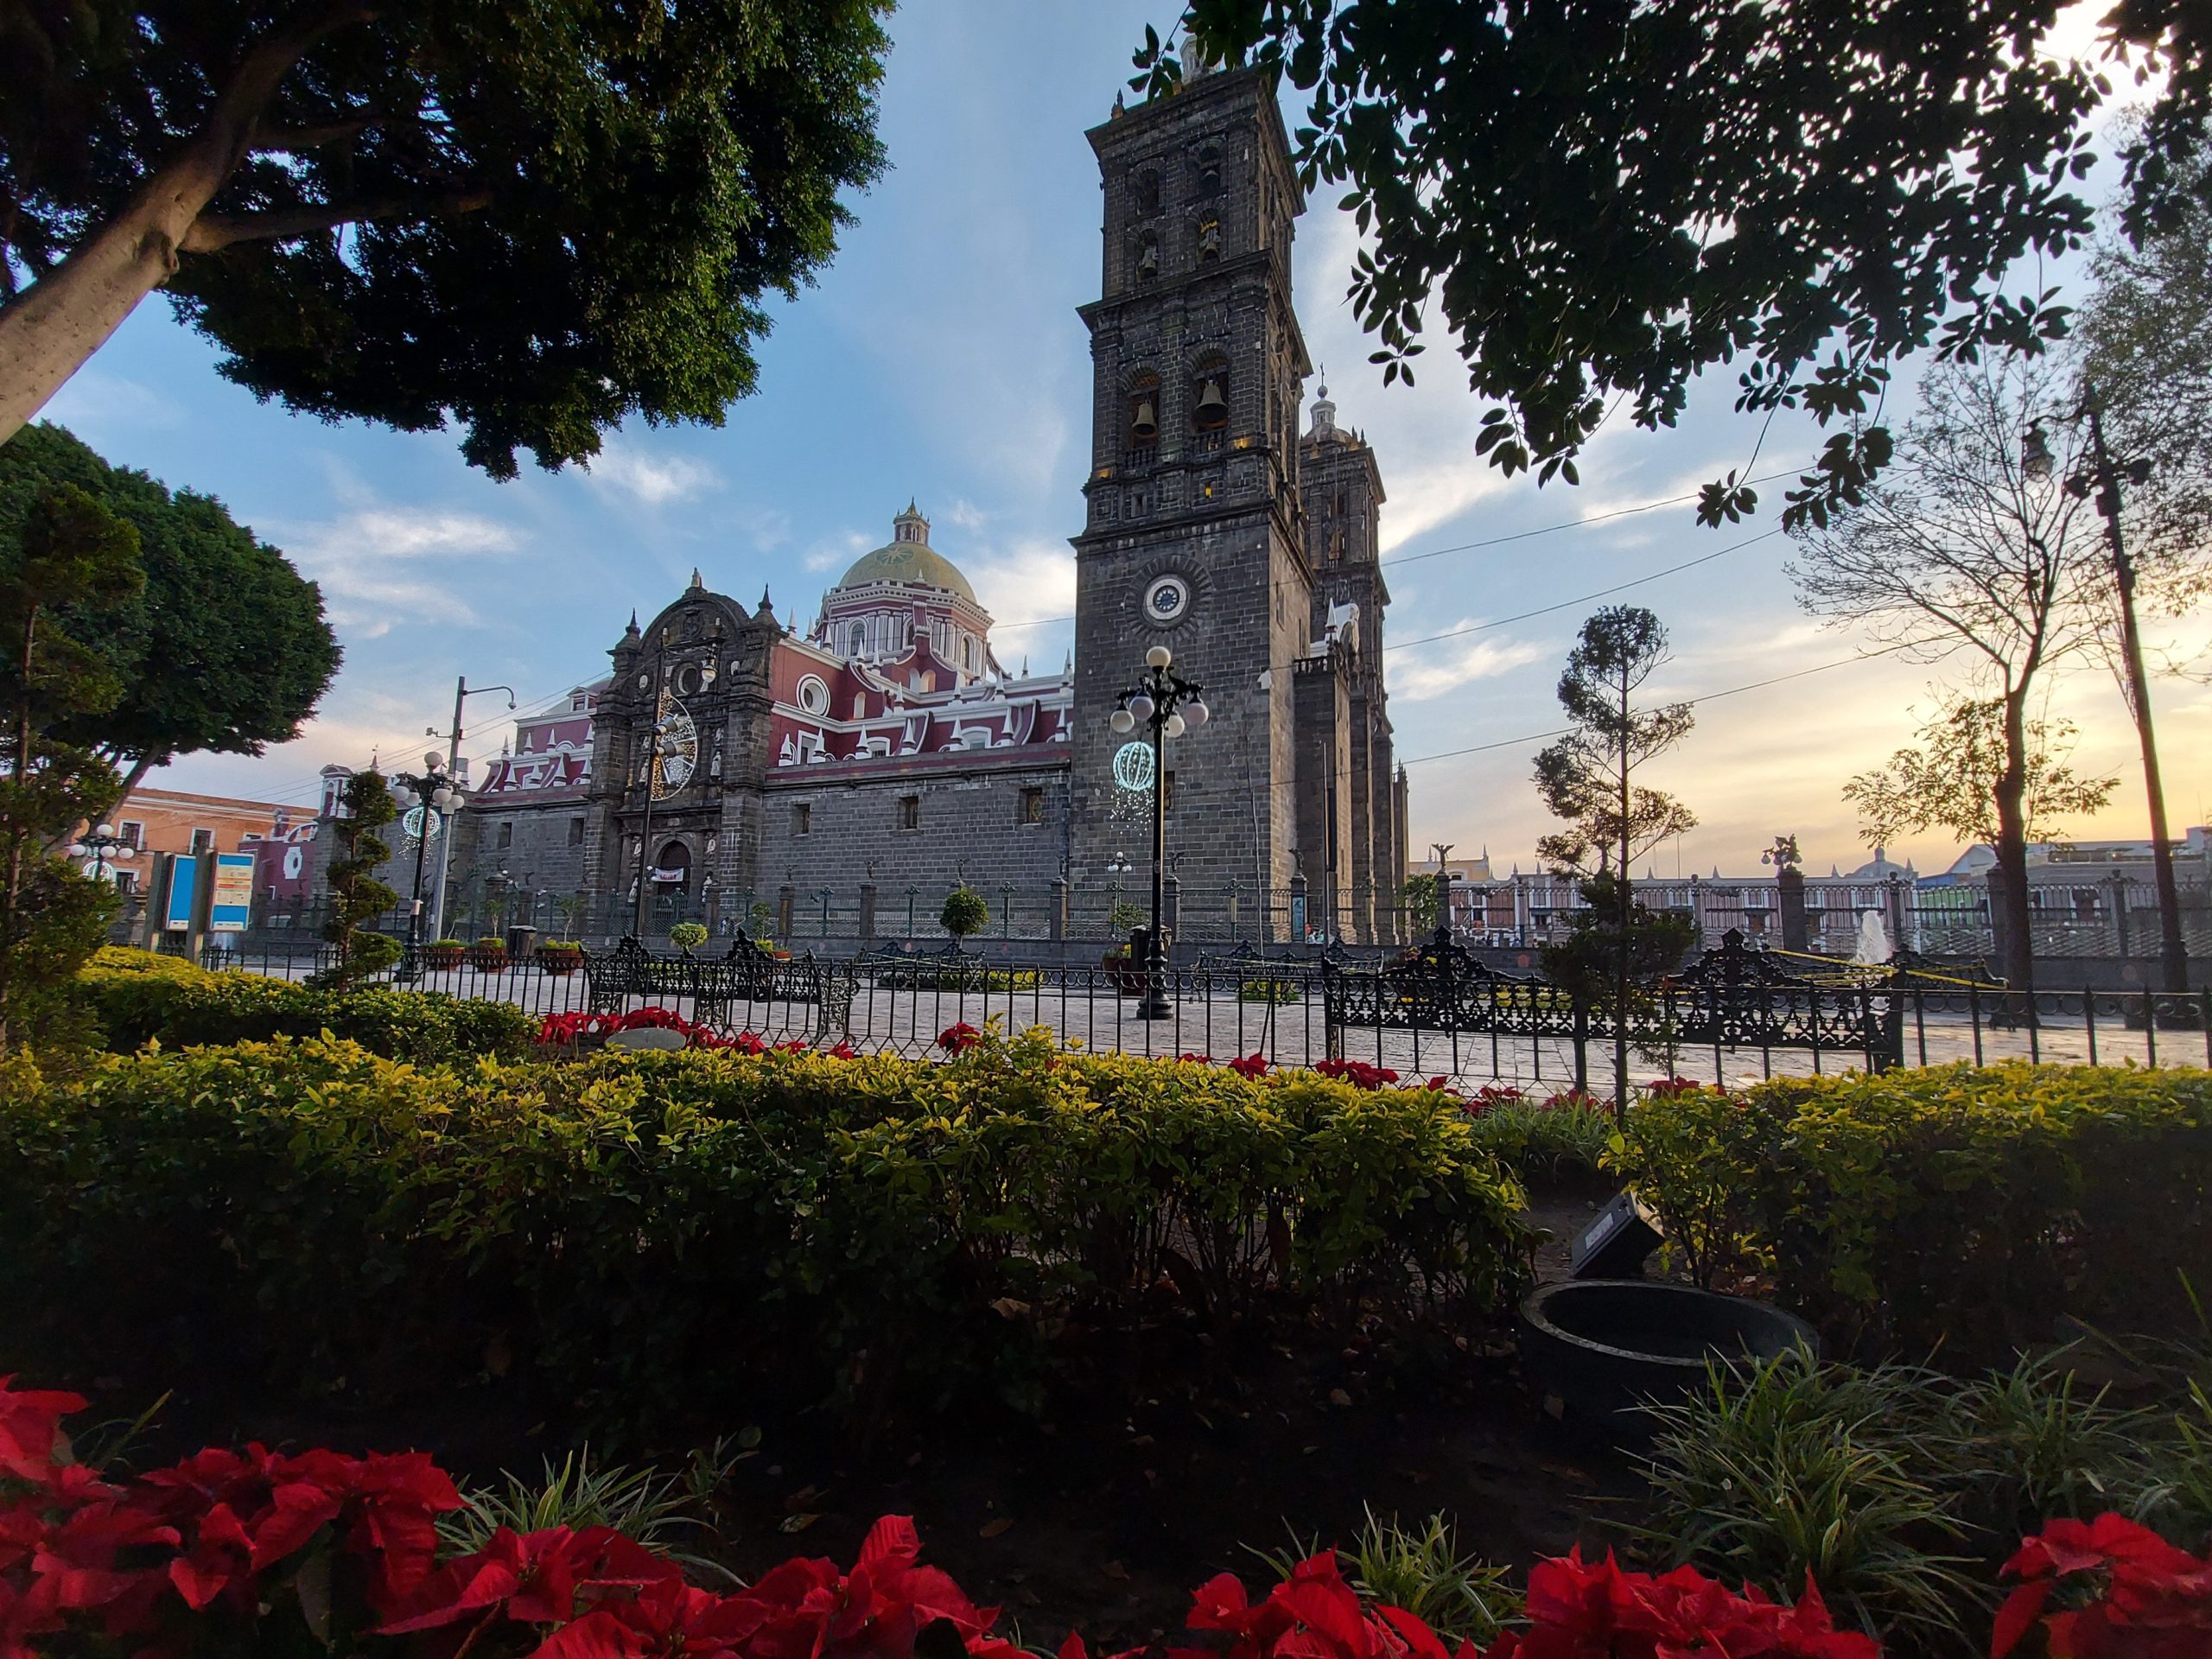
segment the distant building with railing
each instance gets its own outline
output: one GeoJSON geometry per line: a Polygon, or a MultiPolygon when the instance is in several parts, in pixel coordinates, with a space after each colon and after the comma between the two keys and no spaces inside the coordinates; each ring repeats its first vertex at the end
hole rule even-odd
{"type": "MultiPolygon", "coordinates": [[[[1934,954],[1979,956],[1992,950],[1990,877],[1997,861],[1993,848],[1970,847],[1944,872],[1928,875],[1890,860],[1879,848],[1872,861],[1847,873],[1833,865],[1827,875],[1804,874],[1808,947],[1825,954],[1850,954],[1869,912],[1880,915],[1887,940],[1934,954]]],[[[2151,843],[2140,839],[2034,844],[2029,850],[2030,920],[2038,955],[2131,956],[2152,950],[2158,925],[2151,843]]],[[[1452,860],[1454,933],[1472,943],[1532,946],[1566,938],[1587,905],[1575,880],[1548,872],[1492,874],[1487,855],[1476,861],[1452,860]]],[[[1782,896],[1776,869],[1743,876],[1724,875],[1716,865],[1707,875],[1636,877],[1631,884],[1640,905],[1691,917],[1708,945],[1736,929],[1754,943],[1782,944],[1782,896]]],[[[2173,846],[2186,940],[2191,955],[2212,955],[2212,832],[2198,825],[2173,846]]]]}

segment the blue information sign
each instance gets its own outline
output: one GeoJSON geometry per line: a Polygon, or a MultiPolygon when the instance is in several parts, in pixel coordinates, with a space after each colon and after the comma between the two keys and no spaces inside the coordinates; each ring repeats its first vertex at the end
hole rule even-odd
{"type": "Polygon", "coordinates": [[[220,933],[245,931],[250,923],[255,861],[251,854],[219,854],[216,857],[209,918],[210,931],[220,933]]]}
{"type": "Polygon", "coordinates": [[[186,855],[171,859],[168,890],[162,918],[163,931],[182,932],[190,931],[197,889],[198,861],[186,855]]]}

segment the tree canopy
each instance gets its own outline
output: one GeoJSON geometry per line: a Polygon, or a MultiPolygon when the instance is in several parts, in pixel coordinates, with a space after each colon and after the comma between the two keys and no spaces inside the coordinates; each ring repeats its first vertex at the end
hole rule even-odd
{"type": "Polygon", "coordinates": [[[60,486],[78,489],[137,531],[143,589],[79,632],[118,685],[119,696],[106,707],[58,722],[54,736],[94,750],[124,773],[126,790],[149,769],[184,753],[208,751],[252,754],[296,736],[335,675],[342,653],[324,616],[321,592],[278,551],[234,522],[218,499],[186,490],[172,493],[143,473],[113,467],[60,427],[40,423],[0,447],[0,555],[16,550],[31,526],[41,493],[60,486]]]}
{"type": "MultiPolygon", "coordinates": [[[[2061,9],[2054,0],[1706,0],[1533,5],[1523,0],[1192,0],[1185,19],[1207,60],[1278,66],[1311,99],[1296,156],[1306,188],[1339,185],[1363,235],[1349,295],[1389,379],[1410,373],[1433,312],[1441,314],[1476,392],[1495,398],[1477,446],[1497,467],[1574,480],[1574,456],[1623,405],[1638,426],[1673,425],[1699,372],[1742,359],[1738,408],[1764,418],[1793,408],[1843,425],[1788,498],[1787,522],[1824,524],[1890,456],[1879,404],[1893,359],[1927,347],[1967,356],[1987,346],[2037,348],[2066,327],[2051,291],[2005,288],[2005,272],[2025,254],[2056,255],[2085,242],[2093,213],[2074,188],[2091,167],[2084,119],[2108,89],[2095,71],[2039,52],[2061,9]]],[[[2203,125],[2212,29],[2185,0],[2126,0],[2107,18],[2107,41],[2169,72],[2169,92],[2130,156],[2140,200],[2166,212],[2175,194],[2168,154],[2203,125]]],[[[1704,488],[1698,516],[1714,524],[1751,510],[1747,464],[1704,488]]],[[[1135,83],[1163,95],[1183,73],[1179,58],[1148,31],[1135,83]]]]}
{"type": "Polygon", "coordinates": [[[464,454],[494,476],[512,476],[519,448],[549,468],[597,453],[600,431],[627,416],[714,423],[756,379],[752,343],[768,327],[763,296],[792,293],[830,258],[848,212],[837,198],[880,169],[874,94],[888,42],[878,19],[889,0],[702,0],[678,7],[493,0],[86,0],[0,8],[0,438],[27,419],[152,287],[165,283],[180,313],[226,352],[221,372],[257,394],[325,417],[360,416],[409,431],[462,426],[464,454]]]}

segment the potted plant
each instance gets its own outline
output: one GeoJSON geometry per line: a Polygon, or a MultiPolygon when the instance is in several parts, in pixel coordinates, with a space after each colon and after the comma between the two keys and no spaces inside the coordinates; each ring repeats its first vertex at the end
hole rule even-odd
{"type": "Polygon", "coordinates": [[[686,957],[690,957],[696,949],[705,943],[709,937],[709,931],[702,923],[686,921],[675,924],[670,930],[670,941],[686,957]]]}
{"type": "Polygon", "coordinates": [[[467,951],[468,965],[482,972],[494,974],[504,972],[508,964],[507,947],[504,938],[495,935],[480,936],[467,951]]]}
{"type": "Polygon", "coordinates": [[[1141,995],[1147,986],[1144,963],[1135,941],[1136,933],[1144,925],[1143,914],[1135,905],[1127,900],[1116,900],[1109,912],[1109,928],[1113,933],[1128,936],[1129,941],[1109,950],[1101,960],[1109,982],[1120,995],[1141,995]]]}
{"type": "Polygon", "coordinates": [[[462,940],[455,938],[442,938],[427,943],[421,947],[423,966],[429,970],[450,970],[461,968],[465,959],[467,948],[462,940]]]}
{"type": "Polygon", "coordinates": [[[573,973],[582,965],[584,953],[582,944],[565,940],[541,942],[536,948],[534,958],[540,969],[550,976],[563,976],[573,973]]]}

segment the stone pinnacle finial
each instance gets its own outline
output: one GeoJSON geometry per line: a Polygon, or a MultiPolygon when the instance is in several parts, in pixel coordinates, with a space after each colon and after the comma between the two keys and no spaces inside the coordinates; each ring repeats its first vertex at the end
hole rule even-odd
{"type": "Polygon", "coordinates": [[[626,637],[634,638],[639,635],[639,626],[636,611],[634,607],[630,615],[626,632],[626,637]]]}
{"type": "Polygon", "coordinates": [[[693,590],[703,588],[703,582],[700,567],[694,566],[691,573],[690,585],[693,590]]]}
{"type": "Polygon", "coordinates": [[[764,583],[763,595],[757,612],[761,614],[770,614],[772,609],[772,601],[767,586],[764,583]]]}

